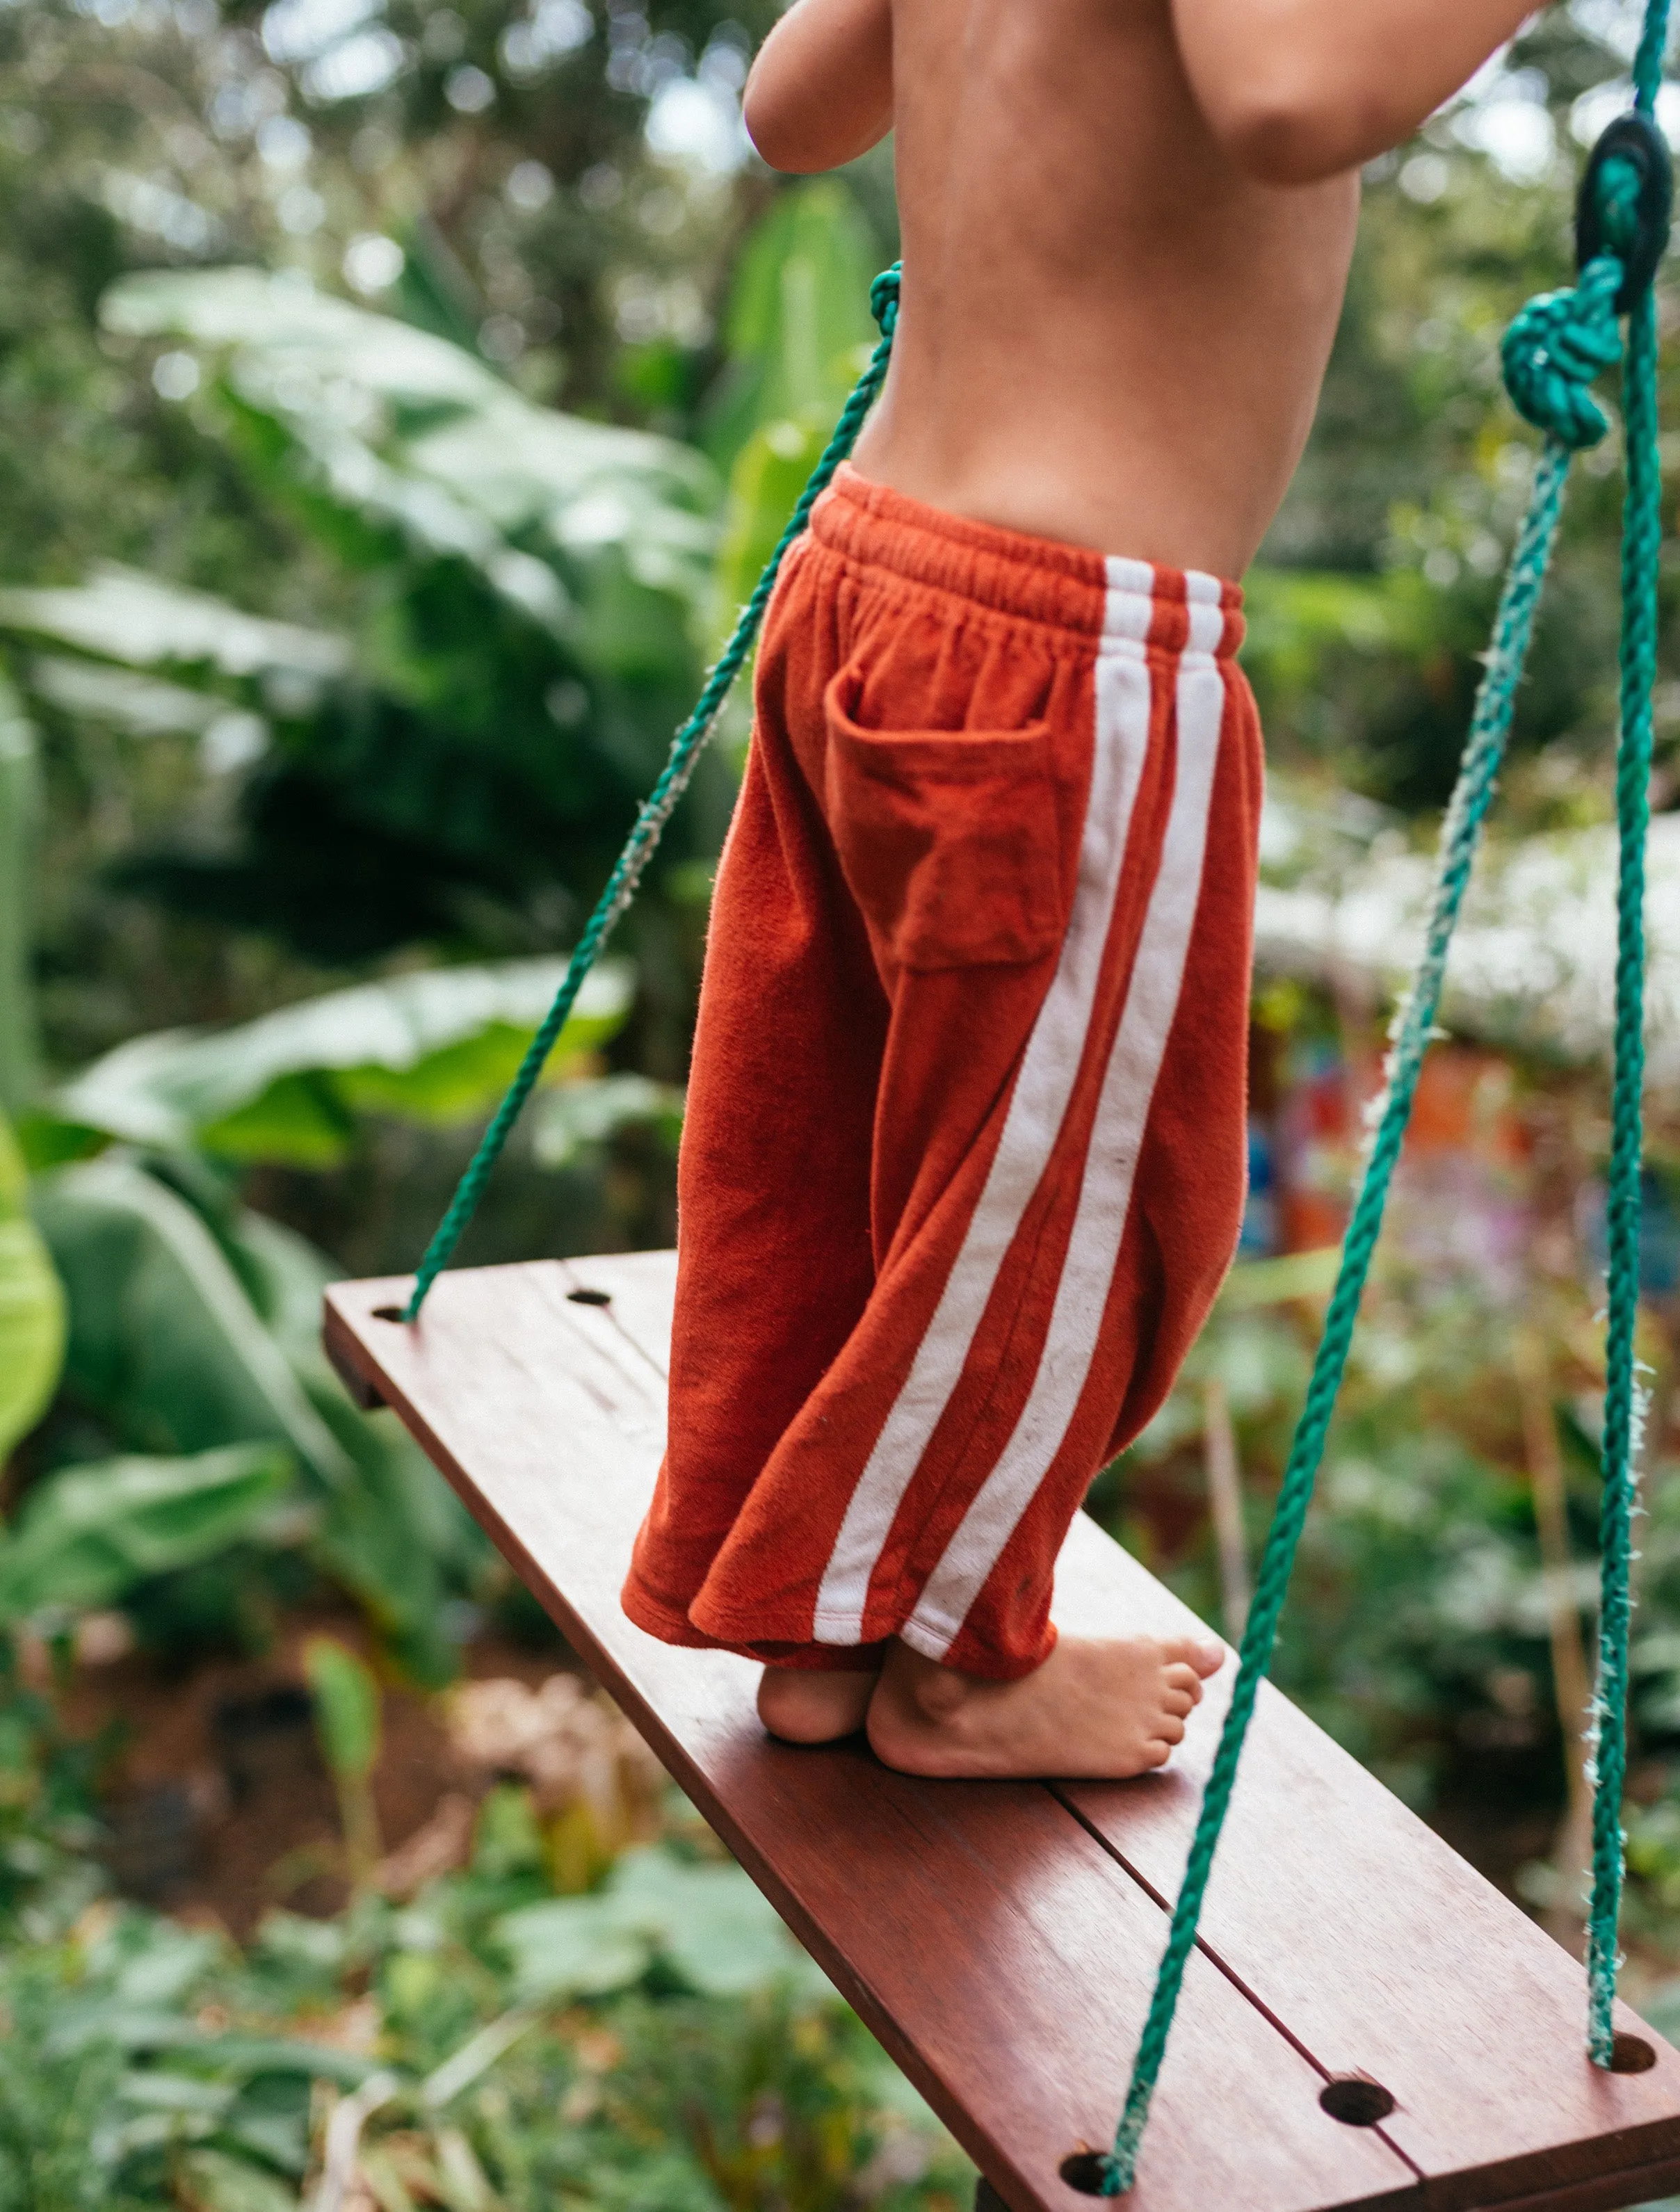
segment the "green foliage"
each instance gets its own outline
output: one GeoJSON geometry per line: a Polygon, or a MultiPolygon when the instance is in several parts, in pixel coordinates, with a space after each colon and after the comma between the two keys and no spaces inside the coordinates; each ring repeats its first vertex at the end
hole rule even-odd
{"type": "MultiPolygon", "coordinates": [[[[641,2206],[839,2212],[848,2205],[958,2212],[965,2166],[870,2039],[799,1955],[739,1868],[663,1847],[623,1860],[601,1898],[561,1900],[567,1910],[611,1904],[637,1939],[634,1972],[595,1972],[586,1997],[570,1974],[539,2004],[521,2003],[524,1874],[496,1868],[485,1853],[398,1908],[367,1887],[332,1922],[271,1912],[245,1950],[139,1908],[90,1902],[80,1869],[51,1852],[0,1954],[0,2205],[211,2205],[234,2212],[291,2206],[322,2155],[324,2121],[338,2097],[359,2092],[364,2117],[357,2166],[382,2198],[497,2203],[524,2212],[575,2197],[622,2212],[641,2206]],[[378,2058],[328,2040],[340,2017],[363,2021],[373,2012],[378,2058]]],[[[367,1774],[368,1712],[336,1721],[345,1773],[367,1774]]],[[[342,1649],[310,1664],[324,1706],[345,1697],[342,1649]]],[[[46,1844],[48,1812],[37,1802],[28,1832],[46,1844]]],[[[46,1711],[9,1716],[40,1732],[46,1711]]]]}
{"type": "MultiPolygon", "coordinates": [[[[313,998],[228,1030],[145,1035],[118,1048],[59,1091],[56,1111],[68,1122],[139,1144],[197,1149],[234,1161],[260,1160],[314,1168],[337,1164],[350,1151],[361,1117],[375,1115],[433,1126],[457,1124],[488,1111],[511,1078],[553,997],[567,965],[563,958],[418,971],[313,998]]],[[[557,1080],[612,1039],[629,1012],[634,979],[624,963],[606,962],[592,972],[557,1046],[548,1079],[557,1080]]]]}
{"type": "Polygon", "coordinates": [[[370,1781],[380,1746],[380,1711],[378,1682],[355,1654],[337,1639],[320,1635],[308,1639],[303,1650],[304,1669],[313,1702],[317,1735],[338,1796],[347,1861],[352,1880],[360,1885],[370,1877],[380,1851],[379,1827],[370,1781]]]}
{"type": "Polygon", "coordinates": [[[0,675],[0,1113],[15,1114],[26,1104],[38,1077],[39,1044],[32,966],[30,907],[33,890],[33,855],[40,805],[40,781],[34,732],[10,684],[0,675]]]}
{"type": "Polygon", "coordinates": [[[58,1380],[64,1350],[65,1319],[64,1293],[52,1260],[27,1210],[27,1177],[22,1158],[4,1115],[0,1115],[0,1464],[44,1412],[58,1380]]]}
{"type": "Polygon", "coordinates": [[[707,434],[708,447],[728,470],[728,496],[716,570],[715,629],[720,641],[733,625],[737,609],[751,594],[829,437],[876,336],[867,305],[874,254],[868,228],[845,185],[830,178],[781,194],[751,235],[737,264],[724,329],[727,365],[714,399],[707,434]]]}
{"type": "Polygon", "coordinates": [[[493,1937],[513,1966],[514,1995],[526,2002],[601,1994],[636,1985],[657,1966],[696,1994],[727,1998],[776,1982],[808,1992],[826,1990],[826,1981],[788,1936],[774,1911],[740,1869],[732,1865],[688,1865],[651,1848],[628,1852],[618,1860],[602,1893],[554,1899],[522,1908],[496,1923],[493,1937]]]}
{"type": "Polygon", "coordinates": [[[266,1441],[286,1446],[326,1492],[349,1482],[354,1465],[265,1327],[228,1256],[197,1210],[135,1160],[114,1154],[58,1171],[39,1186],[38,1219],[69,1294],[70,1322],[65,1373],[72,1391],[102,1417],[128,1449],[190,1454],[236,1442],[266,1441]]]}
{"type": "MultiPolygon", "coordinates": [[[[65,1379],[72,1399],[127,1450],[192,1455],[239,1443],[281,1446],[297,1468],[296,1514],[276,1524],[274,1542],[307,1545],[310,1557],[362,1604],[394,1662],[417,1679],[440,1683],[455,1667],[441,1622],[447,1595],[469,1582],[484,1558],[483,1539],[417,1449],[388,1419],[372,1421],[350,1405],[319,1347],[320,1296],[333,1271],[300,1237],[237,1206],[214,1177],[183,1161],[142,1163],[118,1152],[44,1177],[37,1188],[40,1224],[69,1290],[70,1322],[65,1379]]],[[[240,1585],[220,1574],[224,1615],[240,1585]]],[[[215,1594],[201,1589],[188,1613],[215,1594]]]]}
{"type": "Polygon", "coordinates": [[[291,1468],[288,1455],[272,1447],[246,1444],[176,1460],[136,1456],[70,1467],[32,1486],[10,1534],[0,1540],[0,1626],[45,1611],[70,1615],[119,1603],[140,1583],[222,1554],[243,1536],[287,1484],[291,1468]]]}
{"type": "MultiPolygon", "coordinates": [[[[447,935],[468,890],[518,905],[552,885],[604,872],[611,838],[653,774],[696,677],[692,617],[707,586],[716,486],[702,457],[676,444],[538,409],[470,355],[444,339],[248,270],[131,278],[107,301],[107,326],[127,337],[195,346],[218,371],[205,425],[224,436],[259,496],[284,507],[350,578],[366,577],[356,640],[302,637],[224,608],[220,640],[212,608],[106,578],[81,605],[67,592],[15,594],[0,618],[24,635],[227,695],[256,720],[244,750],[262,754],[243,785],[243,850],[222,859],[158,849],[125,863],[123,880],[197,913],[277,928],[319,957],[355,957],[415,937],[447,935]],[[102,630],[101,605],[116,596],[125,618],[102,630]]],[[[62,664],[45,671],[63,696],[62,664]]]]}

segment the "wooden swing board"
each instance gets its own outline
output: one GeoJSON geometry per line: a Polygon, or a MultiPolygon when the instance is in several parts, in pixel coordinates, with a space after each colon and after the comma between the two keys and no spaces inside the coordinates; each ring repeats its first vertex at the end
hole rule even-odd
{"type": "MultiPolygon", "coordinates": [[[[961,2142],[1012,2212],[1093,2212],[1057,2171],[1070,2149],[1111,2137],[1233,1669],[1223,1669],[1166,1772],[1119,1785],[925,1782],[885,1770],[861,1744],[800,1750],[767,1740],[753,1711],[757,1667],[729,1654],[673,1650],[642,1633],[619,1611],[618,1591],[662,1450],[674,1257],[655,1254],[459,1271],[440,1278],[417,1327],[400,1323],[409,1278],[338,1285],[326,1295],[326,1347],[359,1402],[391,1406],[782,1917],[961,2142]]],[[[1585,2061],[1581,1969],[1269,1686],[1263,1690],[1154,2105],[1130,2212],[1610,2212],[1680,2188],[1680,2056],[1624,2008],[1618,2024],[1654,2050],[1649,2071],[1610,2075],[1585,2061]],[[1318,2106],[1328,2080],[1370,2077],[1397,2100],[1380,2126],[1348,2127],[1318,2106]]],[[[1066,1630],[1182,1630],[1193,1617],[1082,1515],[1059,1561],[1056,1617],[1066,1630]]]]}

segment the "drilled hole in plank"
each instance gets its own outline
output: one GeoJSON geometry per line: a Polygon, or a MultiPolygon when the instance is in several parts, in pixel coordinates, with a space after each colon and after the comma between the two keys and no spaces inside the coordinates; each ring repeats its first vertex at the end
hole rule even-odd
{"type": "Polygon", "coordinates": [[[390,1304],[372,1310],[372,1317],[390,1322],[401,1322],[405,1318],[405,1308],[395,1304],[390,1304]]]}
{"type": "Polygon", "coordinates": [[[1084,2194],[1102,2196],[1109,2154],[1082,2143],[1062,2161],[1059,2169],[1060,2178],[1068,2185],[1084,2194]]]}
{"type": "Polygon", "coordinates": [[[1330,2081],[1319,2094],[1320,2107],[1339,2122],[1351,2126],[1366,2127],[1378,2124],[1396,2110],[1396,2099],[1384,2087],[1366,2076],[1354,2075],[1330,2081]]]}
{"type": "Polygon", "coordinates": [[[597,1289],[580,1288],[566,1294],[569,1302],[591,1307],[603,1308],[612,1304],[612,1294],[597,1289]]]}
{"type": "Polygon", "coordinates": [[[1649,2070],[1656,2065],[1656,2053],[1653,2045],[1642,2038],[1628,2033],[1617,2033],[1613,2039],[1610,2070],[1619,2074],[1635,2074],[1649,2070]]]}

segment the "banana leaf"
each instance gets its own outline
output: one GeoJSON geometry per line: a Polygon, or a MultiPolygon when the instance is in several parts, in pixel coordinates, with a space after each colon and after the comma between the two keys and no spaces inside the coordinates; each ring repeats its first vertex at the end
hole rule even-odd
{"type": "Polygon", "coordinates": [[[39,1054],[32,961],[30,902],[31,863],[40,799],[34,731],[9,681],[0,675],[0,1112],[17,1115],[28,1103],[36,1081],[39,1054]]]}
{"type": "Polygon", "coordinates": [[[452,1677],[457,1659],[444,1631],[450,1600],[468,1587],[486,1558],[486,1540],[392,1415],[363,1416],[349,1401],[319,1346],[320,1292],[335,1271],[301,1237],[239,1206],[216,1176],[189,1159],[172,1158],[150,1172],[134,1158],[115,1152],[40,1178],[34,1188],[39,1218],[70,1285],[72,1321],[66,1380],[129,1448],[181,1453],[261,1441],[284,1446],[300,1468],[313,1515],[310,1557],[363,1608],[396,1667],[417,1682],[435,1686],[452,1677]]]}
{"type": "Polygon", "coordinates": [[[524,2002],[549,2002],[624,1988],[639,1981],[656,1961],[703,1996],[735,1996],[778,1983],[812,1994],[829,1994],[832,1985],[792,1938],[747,1875],[737,1865],[687,1865],[655,1846],[623,1853],[601,1893],[557,1899],[515,1910],[495,1923],[492,1940],[514,1964],[515,1996],[524,2002]]]}
{"type": "Polygon", "coordinates": [[[138,1582],[212,1558],[247,1534],[263,1511],[274,1504],[291,1478],[290,1455],[274,1445],[244,1444],[178,1458],[128,1456],[66,1468],[34,1484],[27,1493],[12,1533],[0,1537],[0,1623],[14,1624],[45,1609],[75,1613],[117,1604],[138,1582]]]}
{"type": "Polygon", "coordinates": [[[64,1357],[66,1325],[63,1290],[51,1259],[27,1211],[27,1183],[22,1160],[4,1116],[0,1116],[0,1465],[44,1413],[56,1388],[64,1357]]]}
{"type": "Polygon", "coordinates": [[[352,1480],[356,1463],[317,1410],[262,1321],[228,1260],[194,1208],[127,1157],[112,1154],[40,1177],[33,1193],[36,1219],[69,1293],[70,1319],[65,1379],[128,1449],[185,1455],[239,1443],[265,1442],[286,1446],[327,1492],[352,1480]]]}
{"type": "Polygon", "coordinates": [[[215,682],[259,705],[279,690],[295,705],[301,696],[312,698],[349,671],[351,651],[346,641],[327,633],[251,616],[211,594],[193,591],[113,564],[100,564],[81,586],[0,591],[0,629],[33,643],[65,647],[94,662],[165,673],[200,686],[215,682]]]}
{"type": "MultiPolygon", "coordinates": [[[[399,556],[471,568],[495,597],[604,668],[618,667],[624,643],[612,605],[617,584],[697,608],[706,587],[717,486],[703,457],[667,440],[573,418],[537,406],[461,348],[387,317],[249,270],[149,273],[125,279],[105,295],[106,327],[122,335],[172,337],[223,358],[225,396],[251,420],[247,458],[289,486],[340,556],[364,565],[399,556]]],[[[656,649],[673,609],[634,629],[634,656],[656,649]]],[[[665,665],[685,660],[680,634],[664,645],[665,665]]]]}
{"type": "MultiPolygon", "coordinates": [[[[55,1108],[64,1121],[132,1142],[174,1149],[194,1146],[228,1158],[321,1168],[340,1161],[353,1143],[358,1116],[373,1113],[435,1127],[459,1123],[488,1109],[511,1079],[565,971],[563,958],[424,970],[322,995],[225,1030],[149,1034],[117,1048],[59,1091],[55,1108]]],[[[609,1040],[629,1014],[634,974],[625,963],[607,961],[591,972],[550,1064],[548,1080],[559,1081],[609,1040]]]]}
{"type": "Polygon", "coordinates": [[[869,227],[844,185],[831,178],[781,194],[752,233],[740,257],[724,325],[728,362],[706,434],[709,451],[727,467],[727,490],[710,619],[713,647],[721,646],[768,560],[829,437],[876,335],[868,303],[872,256],[869,227]]]}
{"type": "Polygon", "coordinates": [[[632,1072],[618,1072],[598,1079],[563,1084],[544,1093],[534,1104],[531,1121],[533,1153],[539,1164],[551,1169],[563,1168],[602,1145],[624,1127],[652,1126],[669,1151],[674,1154],[681,1134],[685,1093],[679,1088],[632,1072]]]}
{"type": "Polygon", "coordinates": [[[754,432],[772,422],[828,410],[831,425],[856,376],[858,351],[873,347],[876,333],[868,302],[875,261],[869,225],[844,184],[825,178],[782,192],[757,224],[741,249],[721,332],[727,366],[709,412],[704,443],[715,460],[727,470],[754,432]]]}

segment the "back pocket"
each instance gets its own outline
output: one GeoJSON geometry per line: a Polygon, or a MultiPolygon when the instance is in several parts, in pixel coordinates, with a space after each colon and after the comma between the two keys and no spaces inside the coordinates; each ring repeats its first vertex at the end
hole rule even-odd
{"type": "Polygon", "coordinates": [[[837,674],[824,694],[827,728],[825,806],[846,881],[865,918],[896,963],[912,970],[1025,963],[1041,957],[1057,944],[1062,928],[1059,838],[1049,725],[1038,721],[1014,732],[866,729],[854,718],[863,679],[855,667],[837,674]]]}

